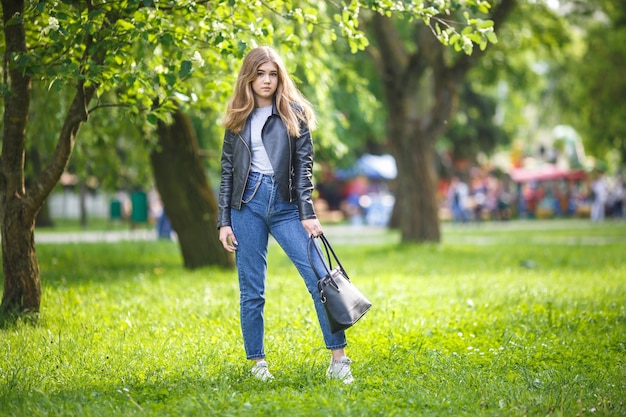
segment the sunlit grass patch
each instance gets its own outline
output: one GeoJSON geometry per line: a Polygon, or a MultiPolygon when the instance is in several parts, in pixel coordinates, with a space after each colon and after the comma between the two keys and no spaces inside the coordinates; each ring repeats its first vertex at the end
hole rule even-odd
{"type": "Polygon", "coordinates": [[[566,221],[560,227],[527,229],[526,224],[447,229],[444,244],[423,246],[392,243],[386,233],[383,244],[352,245],[337,238],[336,250],[355,282],[374,303],[373,309],[347,334],[356,384],[347,387],[327,381],[323,374],[330,358],[323,345],[309,295],[296,271],[277,246],[271,245],[266,312],[268,361],[277,380],[268,385],[252,379],[244,356],[239,327],[237,273],[213,268],[190,272],[182,268],[178,247],[172,242],[125,242],[102,244],[38,245],[43,281],[42,311],[38,323],[20,322],[0,330],[0,415],[99,415],[350,416],[601,415],[626,415],[626,266],[624,262],[626,225],[617,223],[591,229],[576,221],[568,231],[566,221]]]}

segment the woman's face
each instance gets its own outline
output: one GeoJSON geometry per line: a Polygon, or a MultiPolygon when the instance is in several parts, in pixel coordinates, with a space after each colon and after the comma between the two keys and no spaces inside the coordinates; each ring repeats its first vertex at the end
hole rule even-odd
{"type": "Polygon", "coordinates": [[[278,84],[278,69],[275,63],[271,62],[267,62],[262,64],[258,67],[256,77],[252,83],[252,88],[256,107],[266,107],[272,105],[273,97],[276,91],[278,84]]]}

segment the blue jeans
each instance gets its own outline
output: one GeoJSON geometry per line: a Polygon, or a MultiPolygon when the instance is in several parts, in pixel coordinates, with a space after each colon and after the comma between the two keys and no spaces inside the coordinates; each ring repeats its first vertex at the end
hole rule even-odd
{"type": "MultiPolygon", "coordinates": [[[[236,262],[238,272],[240,292],[240,317],[246,355],[248,359],[260,359],[265,357],[264,344],[264,320],[265,290],[267,267],[268,239],[270,232],[296,267],[305,282],[307,288],[313,299],[326,347],[331,350],[343,348],[347,344],[344,332],[331,334],[328,320],[317,290],[317,278],[308,258],[308,234],[301,223],[297,204],[283,201],[279,196],[277,186],[272,176],[252,172],[249,176],[244,194],[244,203],[240,210],[232,209],[231,218],[231,225],[237,241],[236,262]]],[[[317,271],[324,277],[325,270],[321,260],[313,253],[317,271]]]]}

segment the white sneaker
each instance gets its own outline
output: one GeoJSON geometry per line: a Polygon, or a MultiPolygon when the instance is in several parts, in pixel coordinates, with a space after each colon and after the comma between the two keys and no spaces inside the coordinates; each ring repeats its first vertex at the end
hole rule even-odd
{"type": "Polygon", "coordinates": [[[269,372],[268,365],[266,361],[259,361],[252,367],[251,371],[254,377],[262,381],[268,381],[274,379],[274,376],[269,372]]]}
{"type": "Polygon", "coordinates": [[[327,377],[330,379],[339,380],[346,384],[350,384],[355,381],[352,375],[350,367],[351,361],[349,358],[344,356],[342,359],[336,360],[331,359],[330,365],[326,373],[327,377]]]}

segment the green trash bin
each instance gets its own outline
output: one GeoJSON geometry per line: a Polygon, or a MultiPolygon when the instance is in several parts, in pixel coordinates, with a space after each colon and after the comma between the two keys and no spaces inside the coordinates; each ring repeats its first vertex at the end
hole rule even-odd
{"type": "Polygon", "coordinates": [[[110,202],[110,220],[113,221],[117,221],[122,219],[122,206],[121,201],[115,199],[110,202]]]}
{"type": "Polygon", "coordinates": [[[148,220],[148,203],[147,194],[142,191],[136,191],[131,194],[131,223],[146,223],[148,220]]]}

